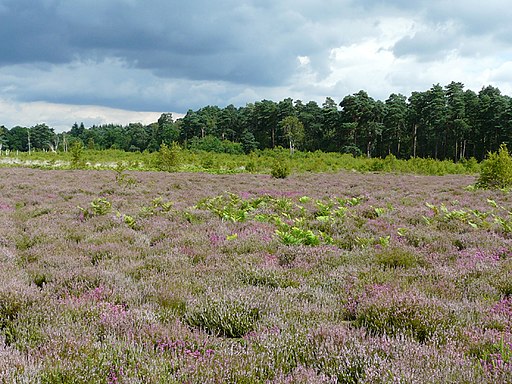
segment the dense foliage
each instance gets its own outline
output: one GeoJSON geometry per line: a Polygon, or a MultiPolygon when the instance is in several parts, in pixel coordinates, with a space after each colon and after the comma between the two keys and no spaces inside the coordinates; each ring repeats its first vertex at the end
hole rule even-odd
{"type": "Polygon", "coordinates": [[[498,152],[490,152],[487,159],[483,163],[481,167],[481,172],[478,180],[477,185],[484,188],[510,188],[512,185],[512,159],[505,144],[502,144],[498,152]]]}
{"type": "Polygon", "coordinates": [[[497,151],[502,143],[510,144],[512,140],[512,98],[501,94],[500,89],[490,86],[484,87],[478,93],[464,89],[463,83],[453,82],[443,87],[438,84],[423,92],[413,92],[409,97],[399,94],[392,94],[385,101],[375,100],[363,90],[345,97],[338,103],[328,96],[321,106],[314,101],[304,102],[288,98],[278,102],[263,100],[238,108],[232,105],[226,107],[206,106],[195,111],[189,110],[184,117],[175,121],[171,113],[163,113],[156,123],[145,126],[137,122],[125,126],[109,124],[87,128],[75,123],[69,132],[57,134],[43,123],[30,128],[22,127],[0,128],[0,148],[20,151],[68,149],[71,142],[78,140],[88,149],[120,149],[126,151],[157,151],[162,143],[178,142],[183,148],[235,154],[280,146],[294,150],[337,152],[383,158],[390,154],[398,158],[425,157],[456,160],[475,158],[482,161],[489,151],[497,151]]]}

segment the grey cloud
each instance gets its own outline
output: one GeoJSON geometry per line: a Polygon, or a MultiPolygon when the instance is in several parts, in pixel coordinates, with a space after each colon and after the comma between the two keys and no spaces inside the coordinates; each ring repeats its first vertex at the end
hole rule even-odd
{"type": "Polygon", "coordinates": [[[430,4],[436,1],[420,0],[351,0],[352,6],[357,9],[358,8],[365,12],[372,12],[377,11],[380,15],[383,11],[386,12],[416,12],[425,8],[425,3],[430,4]]]}
{"type": "Polygon", "coordinates": [[[130,68],[121,60],[107,60],[101,63],[77,63],[69,66],[47,65],[0,68],[0,82],[1,96],[24,102],[43,100],[50,103],[85,105],[102,105],[116,108],[140,111],[185,111],[190,108],[196,108],[217,102],[220,106],[229,97],[231,92],[237,93],[242,86],[225,82],[207,82],[182,79],[172,79],[160,78],[147,71],[130,68]]]}
{"type": "Polygon", "coordinates": [[[23,0],[13,1],[9,0],[2,3],[3,7],[0,11],[0,51],[4,54],[0,55],[0,64],[7,64],[39,61],[44,62],[64,62],[71,57],[66,43],[67,25],[59,23],[51,7],[44,6],[40,3],[23,0]]]}
{"type": "Polygon", "coordinates": [[[497,47],[507,49],[511,28],[507,22],[511,15],[508,7],[500,13],[499,0],[490,0],[484,6],[475,0],[456,1],[357,0],[218,0],[147,0],[0,0],[0,86],[10,98],[21,100],[44,100],[62,103],[97,104],[140,110],[169,110],[182,111],[208,104],[225,105],[227,100],[243,100],[256,95],[266,98],[286,92],[302,95],[305,100],[318,95],[321,100],[332,90],[342,91],[344,84],[329,87],[321,83],[337,70],[332,68],[331,49],[351,46],[375,37],[380,31],[378,21],[385,18],[411,18],[419,27],[415,35],[402,37],[391,49],[397,57],[412,57],[424,62],[442,60],[449,51],[470,56],[477,52],[494,53],[497,47]],[[302,84],[297,56],[309,56],[308,83],[302,84]]]}
{"type": "Polygon", "coordinates": [[[417,32],[412,36],[408,36],[401,39],[394,45],[393,50],[394,55],[398,57],[405,56],[415,56],[418,60],[423,61],[435,60],[440,58],[450,51],[456,49],[460,43],[458,35],[452,30],[441,28],[417,32]]]}
{"type": "Polygon", "coordinates": [[[76,57],[100,60],[105,57],[121,57],[135,67],[147,69],[163,77],[183,77],[193,80],[218,80],[257,85],[271,85],[285,82],[294,68],[296,57],[305,54],[309,55],[328,50],[341,36],[322,34],[322,25],[316,24],[309,14],[301,13],[301,9],[284,7],[272,2],[203,1],[175,2],[162,1],[142,2],[116,1],[92,2],[44,2],[48,5],[25,0],[4,1],[3,19],[10,21],[0,27],[0,37],[11,35],[0,43],[2,51],[11,53],[2,63],[7,64],[40,61],[61,63],[76,57]]]}

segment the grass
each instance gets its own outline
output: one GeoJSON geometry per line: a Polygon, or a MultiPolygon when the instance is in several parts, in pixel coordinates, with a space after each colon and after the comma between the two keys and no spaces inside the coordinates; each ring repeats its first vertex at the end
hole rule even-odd
{"type": "Polygon", "coordinates": [[[437,382],[491,383],[512,381],[512,308],[510,276],[512,269],[512,239],[509,229],[511,196],[503,191],[467,189],[476,182],[473,175],[428,176],[356,172],[294,173],[282,180],[263,174],[228,174],[145,172],[122,170],[50,170],[21,168],[0,168],[0,382],[58,383],[239,383],[342,383],[437,382]]]}

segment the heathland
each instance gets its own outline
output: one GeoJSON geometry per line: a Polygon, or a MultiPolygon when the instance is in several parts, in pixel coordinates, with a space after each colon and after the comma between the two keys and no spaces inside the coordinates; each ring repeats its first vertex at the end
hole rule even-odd
{"type": "Polygon", "coordinates": [[[147,172],[116,170],[52,170],[2,167],[0,177],[0,381],[46,383],[205,383],[230,382],[261,383],[338,383],[439,382],[491,383],[512,381],[512,327],[512,228],[511,195],[503,191],[474,189],[475,175],[422,176],[409,174],[362,173],[351,171],[294,174],[282,180],[261,174],[226,174],[147,172]]]}

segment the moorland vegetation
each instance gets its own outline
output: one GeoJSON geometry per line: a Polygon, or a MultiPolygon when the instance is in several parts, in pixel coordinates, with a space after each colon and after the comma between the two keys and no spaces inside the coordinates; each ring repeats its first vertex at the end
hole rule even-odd
{"type": "Polygon", "coordinates": [[[239,383],[424,383],[428,382],[499,383],[512,382],[512,218],[510,194],[504,190],[475,188],[477,175],[425,176],[366,172],[296,173],[282,179],[263,174],[220,175],[182,172],[143,172],[123,170],[72,170],[58,171],[17,167],[0,170],[0,381],[40,383],[239,383]]]}

